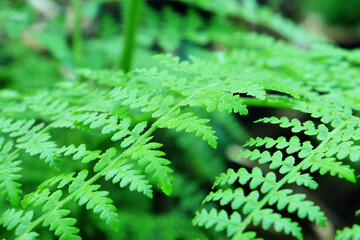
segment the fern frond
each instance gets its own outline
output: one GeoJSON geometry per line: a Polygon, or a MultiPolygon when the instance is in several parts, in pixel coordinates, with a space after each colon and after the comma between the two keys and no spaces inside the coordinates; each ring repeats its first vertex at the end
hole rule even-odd
{"type": "Polygon", "coordinates": [[[126,83],[127,78],[123,71],[114,71],[102,70],[94,71],[90,69],[78,69],[77,72],[82,77],[96,81],[101,84],[103,84],[107,86],[118,86],[125,85],[126,83]]]}
{"type": "Polygon", "coordinates": [[[226,229],[227,231],[227,236],[233,236],[236,232],[240,222],[241,222],[241,215],[236,212],[235,212],[230,216],[225,212],[227,211],[222,210],[218,213],[217,210],[213,208],[209,213],[206,209],[202,209],[201,212],[197,212],[195,217],[193,221],[194,224],[199,226],[203,226],[206,228],[210,228],[215,226],[215,230],[218,231],[222,231],[226,229]]]}
{"type": "MultiPolygon", "coordinates": [[[[206,97],[201,95],[196,97],[196,99],[192,100],[191,105],[199,105],[197,106],[205,105],[208,112],[212,112],[216,109],[221,112],[226,111],[229,113],[233,112],[242,115],[247,115],[248,111],[245,104],[244,104],[242,100],[240,100],[238,96],[233,94],[234,93],[219,93],[215,88],[211,98],[209,98],[209,92],[205,92],[206,97]]],[[[235,93],[235,89],[231,90],[235,93]]]]}
{"type": "Polygon", "coordinates": [[[22,192],[21,188],[21,184],[16,181],[22,177],[19,173],[23,168],[19,167],[21,160],[17,160],[18,155],[16,151],[12,151],[13,145],[11,141],[4,143],[4,139],[0,137],[0,190],[2,193],[2,195],[5,195],[7,200],[14,206],[19,206],[20,195],[22,192]]]}
{"type": "MultiPolygon", "coordinates": [[[[261,223],[263,229],[268,230],[273,224],[275,232],[283,232],[288,235],[292,235],[298,239],[302,239],[303,238],[302,234],[302,230],[299,226],[297,222],[293,222],[290,218],[285,218],[280,215],[281,214],[275,213],[274,213],[272,209],[271,209],[263,208],[265,209],[261,209],[253,219],[253,224],[256,226],[260,224],[261,223]]],[[[242,234],[238,235],[237,235],[233,238],[238,239],[242,239],[240,238],[242,234]]]]}
{"type": "MultiPolygon", "coordinates": [[[[326,219],[323,212],[309,200],[305,200],[305,195],[301,194],[292,194],[292,190],[288,189],[283,189],[284,184],[289,183],[299,183],[314,189],[317,185],[308,174],[302,174],[302,170],[310,169],[310,172],[319,171],[321,175],[329,171],[333,175],[337,175],[350,181],[355,181],[354,171],[348,166],[342,164],[334,159],[326,157],[324,153],[327,149],[327,144],[338,136],[342,129],[352,120],[343,121],[327,135],[320,144],[315,148],[308,142],[301,143],[298,137],[294,136],[288,140],[282,136],[277,139],[267,138],[261,138],[251,139],[244,145],[249,146],[263,146],[268,149],[274,148],[279,149],[272,154],[268,151],[248,150],[239,153],[238,155],[244,157],[250,157],[250,160],[258,160],[260,164],[270,163],[270,169],[278,169],[283,176],[280,180],[276,180],[276,175],[272,171],[264,176],[260,169],[256,167],[251,173],[241,167],[238,172],[231,170],[219,176],[214,183],[214,187],[221,187],[225,185],[233,185],[236,181],[243,185],[247,184],[252,191],[246,196],[242,187],[235,189],[220,189],[216,192],[212,192],[205,198],[204,203],[211,201],[220,201],[220,205],[224,205],[231,204],[231,208],[236,212],[239,208],[244,216],[233,239],[238,239],[237,236],[242,234],[249,224],[252,222],[257,225],[262,221],[264,227],[270,227],[263,221],[268,221],[272,223],[276,222],[284,224],[283,228],[278,226],[278,230],[282,229],[285,234],[290,234],[298,239],[302,239],[301,228],[294,226],[298,223],[291,224],[291,220],[284,218],[278,213],[273,213],[273,209],[266,209],[265,205],[276,205],[277,210],[282,210],[286,208],[289,213],[297,212],[298,218],[303,218],[307,217],[310,221],[322,226],[326,225],[326,219]],[[294,156],[289,156],[285,158],[283,152],[290,154],[298,153],[297,155],[301,162],[296,164],[294,156]],[[261,213],[270,215],[262,218],[261,213]],[[328,164],[329,161],[335,161],[335,164],[328,164]]],[[[291,125],[286,117],[281,120],[273,118],[276,123],[282,124],[286,127],[303,126],[302,124],[295,121],[291,125]]]]}
{"type": "Polygon", "coordinates": [[[53,167],[57,168],[59,165],[57,161],[58,160],[56,154],[58,148],[55,142],[49,140],[51,137],[49,133],[45,132],[46,128],[44,123],[35,124],[35,120],[16,120],[1,118],[0,121],[0,131],[9,134],[10,137],[16,138],[16,147],[24,150],[32,156],[36,155],[40,155],[40,159],[44,159],[46,163],[48,163],[53,167]]]}
{"type": "MultiPolygon", "coordinates": [[[[15,228],[15,235],[19,235],[23,233],[29,226],[33,217],[33,211],[29,211],[27,212],[23,215],[24,211],[22,210],[17,211],[14,209],[8,209],[1,215],[0,220],[0,224],[4,226],[7,230],[11,230],[15,228]]],[[[36,239],[39,235],[38,233],[34,232],[29,232],[24,235],[23,235],[21,239],[31,240],[36,239]]]]}
{"type": "Polygon", "coordinates": [[[100,214],[100,218],[104,220],[111,228],[116,229],[118,228],[119,218],[118,220],[118,215],[116,211],[116,207],[112,204],[113,202],[107,195],[110,193],[106,191],[96,191],[102,186],[98,185],[91,185],[81,188],[76,194],[74,199],[79,201],[79,206],[86,204],[86,209],[93,209],[94,212],[100,214]]]}
{"type": "Polygon", "coordinates": [[[172,191],[172,182],[173,178],[169,175],[174,171],[167,166],[172,162],[162,157],[165,153],[156,149],[161,148],[162,144],[154,142],[150,142],[143,145],[139,145],[134,147],[127,152],[127,156],[131,157],[131,159],[137,161],[140,166],[145,166],[145,173],[153,175],[153,179],[157,182],[159,187],[162,189],[165,194],[170,195],[172,191]]]}
{"type": "MultiPolygon", "coordinates": [[[[301,229],[297,222],[293,222],[291,219],[282,217],[279,213],[274,213],[272,209],[268,209],[259,207],[264,203],[261,199],[260,194],[257,190],[252,191],[246,196],[241,187],[234,190],[230,189],[223,190],[221,189],[215,192],[211,192],[205,199],[203,203],[214,201],[219,201],[220,205],[223,206],[229,204],[233,210],[242,209],[244,217],[250,215],[254,216],[251,219],[246,217],[244,221],[252,221],[255,226],[259,225],[261,223],[263,228],[267,231],[273,224],[275,231],[279,232],[282,231],[286,234],[290,234],[298,239],[302,239],[301,229]]],[[[247,172],[245,168],[241,168],[237,174],[233,170],[229,170],[228,174],[224,174],[216,179],[214,186],[219,186],[227,184],[233,184],[236,180],[242,185],[249,183],[250,189],[257,189],[260,188],[261,193],[265,194],[269,193],[272,197],[266,201],[272,206],[276,201],[278,203],[277,207],[280,211],[288,205],[288,211],[291,212],[297,211],[300,218],[308,217],[312,221],[317,221],[322,225],[326,219],[317,206],[310,210],[313,203],[309,201],[302,201],[304,196],[300,197],[300,201],[297,201],[299,195],[291,195],[290,199],[281,199],[275,197],[276,191],[278,184],[274,173],[270,172],[264,177],[261,170],[258,168],[254,168],[252,173],[247,172]]],[[[233,239],[241,239],[244,227],[242,218],[238,218],[237,225],[233,231],[233,239]]],[[[199,224],[199,215],[195,215],[194,223],[199,224]]],[[[209,227],[213,226],[218,220],[213,220],[213,223],[209,227]]],[[[236,213],[240,216],[239,212],[235,211],[233,212],[236,213]]],[[[218,228],[217,230],[223,230],[223,228],[218,228]]],[[[227,223],[223,225],[228,227],[227,223]]]]}
{"type": "MultiPolygon", "coordinates": [[[[304,200],[306,196],[302,194],[296,194],[290,195],[293,191],[289,189],[282,189],[272,194],[272,197],[268,200],[268,204],[271,205],[277,203],[277,209],[280,210],[284,209],[288,205],[287,211],[291,213],[297,211],[299,217],[302,218],[308,217],[310,221],[316,221],[316,223],[322,226],[326,224],[326,219],[318,206],[314,206],[313,202],[306,200],[304,200]]],[[[216,179],[214,186],[221,186],[225,184],[232,184],[237,180],[242,186],[249,182],[250,189],[255,189],[260,188],[261,193],[265,194],[274,189],[277,185],[275,173],[271,172],[263,176],[262,171],[258,168],[254,168],[250,174],[247,170],[242,168],[236,173],[229,169],[227,174],[222,175],[216,179]]],[[[244,192],[240,187],[234,191],[228,188],[224,192],[221,188],[217,192],[212,192],[205,198],[204,202],[215,201],[220,201],[220,205],[225,205],[231,203],[232,209],[237,209],[244,205],[245,205],[243,211],[246,214],[252,211],[247,209],[252,207],[255,203],[249,203],[250,199],[254,199],[257,201],[259,195],[257,191],[253,191],[248,196],[244,196],[244,192]]]]}
{"type": "Polygon", "coordinates": [[[337,138],[339,139],[333,139],[333,140],[329,142],[328,148],[325,154],[327,156],[336,156],[336,158],[341,160],[346,158],[348,157],[352,162],[356,162],[360,160],[360,146],[352,146],[355,144],[353,140],[349,141],[344,141],[343,143],[341,138],[337,138]]]}
{"type": "Polygon", "coordinates": [[[189,5],[193,5],[202,9],[215,13],[227,14],[233,17],[237,17],[242,19],[250,23],[266,27],[278,33],[287,39],[295,43],[300,43],[304,42],[311,43],[315,43],[325,41],[322,37],[309,33],[304,29],[302,27],[298,26],[291,21],[282,17],[282,16],[271,11],[268,6],[259,5],[256,1],[250,0],[239,2],[233,0],[226,2],[220,12],[218,8],[219,1],[205,1],[198,0],[194,1],[186,0],[181,0],[189,5]]]}
{"type": "MultiPolygon", "coordinates": [[[[354,128],[356,125],[357,120],[350,118],[346,122],[342,121],[345,126],[351,126],[356,131],[350,131],[347,127],[336,132],[324,147],[323,154],[327,157],[325,161],[322,156],[314,156],[306,166],[312,165],[311,171],[315,171],[321,167],[320,174],[324,174],[330,170],[331,175],[337,175],[341,178],[344,178],[350,181],[354,182],[355,178],[353,171],[348,165],[344,165],[340,162],[336,162],[336,159],[330,157],[335,156],[339,160],[349,157],[350,160],[354,162],[360,160],[360,149],[358,146],[354,146],[354,141],[350,139],[356,138],[357,131],[354,128]]],[[[307,121],[302,124],[299,120],[295,119],[290,120],[284,116],[280,119],[274,117],[269,118],[264,118],[259,120],[259,121],[268,123],[279,124],[280,127],[291,128],[293,132],[297,132],[304,131],[305,134],[310,135],[317,135],[318,140],[324,140],[329,134],[329,129],[324,124],[320,124],[317,129],[312,121],[307,121]]],[[[257,142],[254,140],[249,140],[251,141],[250,145],[255,145],[259,146],[262,145],[262,141],[267,141],[266,147],[270,147],[275,144],[275,141],[269,139],[263,140],[258,139],[257,142]]],[[[306,157],[311,152],[312,148],[309,142],[307,149],[302,148],[302,149],[299,153],[299,157],[306,157]]],[[[281,137],[277,141],[277,147],[280,148],[287,142],[281,137]]]]}
{"type": "Polygon", "coordinates": [[[314,123],[311,121],[307,121],[301,124],[300,120],[299,120],[295,118],[290,121],[287,117],[283,117],[279,118],[272,116],[274,117],[260,119],[255,122],[262,122],[266,123],[279,124],[280,127],[285,128],[291,128],[291,132],[297,133],[303,131],[307,135],[311,135],[309,136],[316,135],[318,139],[319,140],[324,140],[327,136],[329,133],[329,129],[323,124],[321,124],[316,128],[314,123]]]}
{"type": "Polygon", "coordinates": [[[289,184],[294,183],[295,183],[299,186],[303,186],[302,185],[309,188],[309,189],[313,190],[317,189],[318,185],[318,184],[313,178],[310,174],[306,173],[302,173],[298,172],[289,177],[288,182],[289,184]]]}
{"type": "Polygon", "coordinates": [[[118,183],[118,181],[121,188],[122,188],[128,185],[130,185],[129,187],[130,191],[135,191],[135,190],[141,193],[142,193],[148,197],[151,198],[153,197],[152,187],[147,179],[143,179],[145,178],[144,174],[143,176],[140,171],[133,169],[135,165],[128,164],[124,164],[124,162],[120,162],[118,163],[113,165],[111,168],[104,172],[105,180],[110,180],[111,178],[113,183],[118,183]]]}
{"type": "Polygon", "coordinates": [[[95,165],[94,168],[94,172],[98,172],[108,165],[109,165],[110,161],[116,156],[117,150],[116,152],[115,148],[110,148],[103,154],[102,154],[99,160],[95,165]]]}
{"type": "Polygon", "coordinates": [[[202,137],[205,142],[206,140],[211,147],[216,148],[217,144],[217,137],[213,135],[215,133],[210,126],[204,125],[210,121],[207,119],[200,119],[196,116],[193,116],[193,113],[189,112],[179,115],[179,111],[173,113],[170,115],[166,115],[160,119],[157,124],[161,128],[167,128],[171,129],[176,128],[176,131],[195,132],[197,137],[202,137]]]}
{"type": "Polygon", "coordinates": [[[54,97],[50,96],[49,93],[45,92],[40,92],[32,96],[28,96],[24,98],[24,102],[26,103],[28,108],[35,112],[39,113],[43,116],[47,116],[54,120],[58,119],[60,117],[64,118],[63,117],[71,112],[71,108],[70,110],[69,105],[67,102],[54,99],[54,97]]]}
{"type": "MultiPolygon", "coordinates": [[[[236,94],[243,93],[256,98],[264,100],[266,95],[263,87],[252,81],[247,79],[241,79],[234,75],[234,70],[232,69],[228,71],[224,70],[223,65],[193,57],[191,57],[191,63],[188,61],[180,61],[179,57],[174,57],[169,54],[164,55],[157,55],[153,58],[173,71],[189,74],[189,77],[193,76],[196,81],[190,81],[190,79],[183,78],[177,79],[176,91],[181,91],[183,95],[192,96],[185,102],[191,106],[205,106],[210,105],[209,110],[214,111],[217,107],[219,111],[230,110],[238,112],[241,114],[246,114],[246,109],[241,99],[240,99],[232,95],[236,94]],[[233,104],[227,104],[227,102],[231,102],[233,104]]],[[[166,84],[167,86],[171,84],[166,84]]]]}
{"type": "Polygon", "coordinates": [[[343,178],[351,182],[356,182],[356,178],[354,172],[354,171],[349,165],[345,165],[340,162],[341,161],[336,161],[336,158],[328,158],[324,157],[320,154],[319,154],[310,159],[307,163],[303,165],[302,169],[305,170],[309,168],[311,172],[319,171],[320,174],[323,175],[329,172],[331,176],[335,176],[336,174],[339,178],[343,178]]]}
{"type": "Polygon", "coordinates": [[[240,184],[245,185],[249,180],[250,182],[250,187],[251,189],[255,189],[259,187],[261,184],[261,191],[262,193],[266,193],[270,191],[276,184],[276,175],[272,172],[270,172],[264,177],[262,172],[260,168],[255,167],[250,174],[245,168],[238,169],[240,170],[236,173],[231,169],[230,168],[226,174],[222,173],[219,177],[217,177],[214,183],[213,188],[217,186],[221,186],[227,184],[232,185],[237,180],[240,184]]]}
{"type": "MultiPolygon", "coordinates": [[[[70,172],[72,173],[62,174],[58,175],[48,179],[43,182],[37,187],[37,191],[35,193],[38,191],[40,192],[49,188],[54,185],[58,184],[57,187],[58,188],[62,188],[70,183],[74,180],[74,176],[75,172],[70,172]]],[[[27,205],[26,201],[23,201],[22,204],[25,208],[27,205]]],[[[28,196],[32,196],[31,194],[28,196]]]]}
{"type": "Polygon", "coordinates": [[[131,119],[127,118],[123,119],[118,123],[118,118],[115,116],[110,116],[106,113],[100,113],[100,114],[93,112],[90,113],[86,112],[85,114],[73,115],[74,123],[78,125],[86,126],[88,125],[90,129],[102,128],[101,133],[104,134],[112,133],[113,135],[111,138],[112,141],[118,141],[122,140],[120,144],[121,148],[126,148],[140,138],[140,134],[143,132],[147,125],[147,122],[141,122],[135,125],[132,130],[129,129],[131,124],[131,119]]]}
{"type": "Polygon", "coordinates": [[[331,103],[323,102],[319,99],[314,99],[313,103],[300,102],[295,105],[294,109],[307,113],[311,114],[312,117],[316,118],[320,118],[321,122],[325,123],[326,124],[330,124],[333,128],[337,127],[343,123],[346,118],[349,122],[346,123],[350,123],[353,116],[352,115],[352,110],[347,106],[336,105],[331,103]]]}
{"type": "Polygon", "coordinates": [[[356,224],[354,224],[351,228],[347,227],[341,230],[337,230],[334,239],[337,240],[356,240],[360,239],[360,226],[356,224]]]}
{"type": "MultiPolygon", "coordinates": [[[[94,212],[100,214],[100,218],[105,220],[112,228],[116,229],[118,225],[118,216],[116,212],[116,208],[112,203],[113,201],[109,198],[107,196],[109,192],[105,191],[97,191],[100,187],[100,185],[96,185],[86,184],[86,178],[88,174],[87,170],[83,170],[75,177],[73,177],[74,173],[58,176],[51,179],[39,186],[37,191],[26,195],[21,204],[25,207],[31,205],[36,206],[43,205],[42,210],[44,214],[42,216],[43,226],[50,226],[50,230],[55,230],[55,235],[60,236],[60,239],[81,239],[76,235],[80,230],[73,226],[76,222],[76,219],[66,217],[72,211],[65,209],[60,209],[64,203],[60,198],[64,195],[60,189],[51,194],[50,190],[47,187],[58,183],[58,188],[62,188],[68,184],[68,190],[74,200],[79,202],[79,206],[86,204],[86,209],[93,209],[94,212]]],[[[29,228],[34,227],[30,225],[29,228]]]]}
{"type": "MultiPolygon", "coordinates": [[[[152,188],[148,180],[144,179],[145,177],[140,171],[132,169],[134,165],[126,164],[123,162],[119,162],[112,165],[105,170],[102,174],[105,178],[105,180],[110,180],[111,178],[113,183],[119,183],[120,187],[124,187],[128,185],[131,191],[135,190],[142,193],[151,198],[152,198],[152,188]]],[[[117,152],[114,148],[110,148],[103,154],[101,156],[99,160],[94,167],[94,172],[98,172],[104,169],[105,167],[110,165],[112,160],[114,160],[117,152]]]]}
{"type": "Polygon", "coordinates": [[[312,144],[308,141],[301,143],[299,138],[296,136],[292,136],[289,140],[289,141],[284,137],[281,136],[276,139],[275,139],[268,137],[263,138],[257,137],[256,139],[250,138],[244,145],[244,147],[249,146],[257,146],[255,147],[264,146],[268,149],[275,147],[278,149],[286,149],[287,154],[291,154],[299,151],[299,156],[304,157],[305,157],[311,152],[313,148],[312,144]]]}
{"type": "MultiPolygon", "coordinates": [[[[332,139],[328,141],[327,145],[323,147],[322,152],[313,156],[303,165],[302,170],[310,169],[311,172],[319,171],[322,175],[328,172],[333,176],[336,175],[355,183],[355,177],[353,169],[349,166],[342,163],[343,162],[336,161],[337,159],[332,157],[326,157],[334,155],[338,152],[342,153],[345,156],[337,158],[341,159],[347,156],[352,149],[349,147],[341,152],[345,147],[340,144],[335,146],[332,142],[336,139],[332,139]]],[[[274,147],[286,150],[286,153],[291,154],[298,152],[298,158],[306,158],[312,153],[313,147],[309,141],[301,143],[297,136],[292,136],[289,141],[282,137],[277,138],[279,139],[274,139],[267,137],[263,139],[261,138],[251,139],[243,146],[264,146],[268,149],[274,147]]],[[[289,156],[284,159],[281,151],[277,151],[272,155],[267,151],[260,152],[258,149],[252,151],[248,150],[241,152],[236,156],[250,157],[250,160],[258,160],[260,164],[271,162],[270,169],[280,168],[279,172],[283,174],[289,172],[294,167],[295,159],[293,156],[289,156]]],[[[285,122],[288,122],[285,117],[285,122]]],[[[358,149],[355,145],[354,148],[358,149]]]]}
{"type": "MultiPolygon", "coordinates": [[[[66,209],[61,209],[61,203],[60,199],[62,196],[62,191],[58,190],[51,194],[48,189],[39,189],[31,194],[26,195],[23,201],[22,200],[22,205],[25,207],[31,204],[34,206],[44,205],[42,207],[42,212],[45,214],[42,217],[43,227],[49,227],[50,231],[55,231],[55,235],[60,237],[58,239],[72,239],[77,240],[81,239],[77,234],[80,230],[74,226],[77,220],[76,219],[67,217],[71,211],[66,209]]],[[[28,225],[24,232],[19,235],[18,238],[21,239],[31,231],[36,225],[38,220],[35,220],[28,225]]]]}
{"type": "Polygon", "coordinates": [[[58,150],[58,154],[63,154],[64,156],[68,156],[72,155],[73,160],[77,160],[82,159],[82,163],[87,163],[96,159],[100,158],[100,150],[90,151],[86,149],[86,145],[85,144],[81,144],[77,147],[76,148],[73,144],[69,146],[64,146],[60,149],[58,150]]]}
{"type": "Polygon", "coordinates": [[[293,212],[297,211],[298,217],[302,219],[308,217],[309,220],[316,222],[320,226],[326,226],[326,218],[324,214],[317,205],[316,207],[313,202],[305,199],[307,195],[301,194],[292,194],[293,191],[290,189],[282,189],[275,193],[269,200],[269,205],[277,204],[276,207],[280,210],[287,208],[288,212],[292,213],[293,212]]]}
{"type": "Polygon", "coordinates": [[[76,235],[79,231],[79,229],[73,226],[76,222],[77,220],[73,218],[69,218],[65,217],[72,211],[65,209],[61,209],[50,212],[44,220],[43,224],[44,228],[49,226],[50,231],[55,231],[55,236],[60,236],[59,239],[62,240],[68,239],[75,240],[81,240],[80,236],[76,235]]]}

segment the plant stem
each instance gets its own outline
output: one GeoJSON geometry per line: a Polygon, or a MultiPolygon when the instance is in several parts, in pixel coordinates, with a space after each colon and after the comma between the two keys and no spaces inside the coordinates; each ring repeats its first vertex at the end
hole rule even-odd
{"type": "Polygon", "coordinates": [[[239,98],[243,101],[244,104],[248,106],[261,107],[284,108],[285,109],[293,109],[294,107],[295,101],[293,100],[289,100],[289,98],[285,97],[275,96],[277,97],[268,96],[267,97],[265,100],[257,99],[258,98],[243,97],[239,98]]]}
{"type": "Polygon", "coordinates": [[[138,29],[139,22],[142,5],[144,0],[126,0],[125,4],[124,23],[124,37],[122,50],[122,54],[120,60],[120,68],[125,72],[130,71],[135,50],[136,46],[136,37],[138,29]]]}
{"type": "Polygon", "coordinates": [[[74,16],[74,22],[72,34],[72,44],[73,52],[75,59],[76,67],[81,67],[83,62],[83,48],[82,44],[83,40],[82,38],[81,21],[81,0],[71,0],[72,7],[74,16]]]}

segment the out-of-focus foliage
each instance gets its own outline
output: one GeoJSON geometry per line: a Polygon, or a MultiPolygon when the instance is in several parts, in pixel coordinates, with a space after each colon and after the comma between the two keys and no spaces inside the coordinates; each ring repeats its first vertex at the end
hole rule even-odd
{"type": "Polygon", "coordinates": [[[344,1],[330,0],[325,1],[317,0],[308,0],[303,3],[305,11],[308,11],[319,14],[329,25],[336,25],[340,26],[360,28],[359,23],[360,25],[360,11],[359,13],[360,6],[360,2],[357,0],[349,0],[345,2],[344,1]]]}

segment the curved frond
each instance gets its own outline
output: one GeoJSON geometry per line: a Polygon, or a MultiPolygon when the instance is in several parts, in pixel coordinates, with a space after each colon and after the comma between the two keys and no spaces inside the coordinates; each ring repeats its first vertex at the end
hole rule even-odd
{"type": "MultiPolygon", "coordinates": [[[[24,214],[23,210],[16,211],[15,209],[8,209],[1,215],[0,220],[0,224],[4,226],[7,230],[10,230],[15,229],[15,235],[18,235],[23,234],[26,229],[30,226],[33,216],[33,211],[29,211],[24,214]]],[[[38,233],[34,232],[29,232],[22,236],[22,239],[31,240],[36,239],[39,235],[38,233]]]]}
{"type": "MultiPolygon", "coordinates": [[[[321,142],[316,148],[308,141],[303,142],[296,136],[292,136],[288,141],[284,136],[274,139],[270,137],[251,139],[243,146],[248,147],[262,147],[266,149],[262,151],[256,148],[252,150],[246,149],[237,155],[252,160],[256,160],[261,164],[267,164],[272,171],[277,169],[281,176],[278,181],[275,172],[270,172],[264,175],[262,170],[256,166],[251,172],[242,167],[236,172],[231,169],[216,178],[213,188],[220,188],[216,191],[210,192],[208,196],[204,199],[203,204],[213,201],[219,201],[221,206],[230,205],[233,211],[241,214],[242,218],[236,229],[234,239],[241,235],[251,222],[255,225],[262,223],[261,227],[266,230],[273,224],[275,231],[281,231],[302,240],[302,231],[298,224],[271,209],[266,208],[266,206],[275,206],[278,211],[286,210],[290,214],[296,212],[299,218],[305,218],[321,226],[326,226],[326,216],[312,201],[306,200],[306,195],[294,193],[291,189],[284,188],[285,184],[294,183],[308,187],[315,190],[318,185],[313,179],[310,174],[317,170],[321,175],[329,172],[332,176],[336,175],[349,181],[355,182],[354,170],[332,156],[341,151],[340,146],[333,146],[329,148],[328,144],[337,139],[338,143],[342,142],[346,144],[350,137],[341,137],[346,125],[353,121],[352,118],[339,122],[331,131],[323,124],[316,128],[314,123],[308,121],[302,124],[298,119],[278,118],[272,117],[262,119],[261,121],[280,125],[280,127],[289,128],[296,133],[301,131],[310,136],[315,135],[321,142]],[[235,189],[227,188],[237,183],[242,185],[235,189]],[[247,195],[243,189],[247,185],[251,190],[247,195]],[[326,154],[330,149],[333,153],[326,154]],[[308,169],[310,173],[303,173],[308,169]]],[[[220,230],[226,229],[226,223],[220,230]]],[[[196,215],[195,220],[200,216],[196,215]]]]}
{"type": "Polygon", "coordinates": [[[99,213],[101,219],[105,220],[106,224],[110,225],[112,229],[117,229],[119,221],[118,219],[118,215],[116,211],[116,207],[112,203],[114,202],[108,197],[106,196],[110,193],[107,191],[96,191],[102,186],[98,185],[91,185],[82,188],[77,192],[74,199],[79,201],[79,205],[86,205],[86,209],[93,209],[94,213],[99,213]]]}
{"type": "MultiPolygon", "coordinates": [[[[71,210],[61,208],[61,198],[63,194],[61,190],[58,190],[52,193],[47,189],[38,189],[37,191],[30,194],[26,195],[22,203],[23,207],[30,205],[37,206],[42,205],[43,219],[43,227],[49,227],[50,231],[54,231],[56,236],[59,236],[59,239],[68,239],[79,240],[81,239],[77,234],[80,230],[74,226],[77,221],[75,218],[67,217],[70,214],[71,210]]],[[[19,235],[20,240],[21,239],[28,234],[34,228],[36,220],[32,222],[31,221],[25,230],[19,235]]]]}
{"type": "Polygon", "coordinates": [[[200,119],[196,116],[193,116],[193,113],[188,112],[180,115],[177,115],[180,113],[175,113],[171,115],[166,115],[165,117],[161,118],[158,124],[159,128],[167,128],[171,129],[176,128],[176,131],[195,132],[197,137],[202,137],[205,142],[206,140],[211,147],[216,148],[217,144],[217,137],[214,135],[215,131],[209,126],[205,124],[210,121],[207,119],[200,119]]]}
{"type": "Polygon", "coordinates": [[[51,137],[49,133],[45,132],[46,127],[45,127],[44,123],[36,124],[34,119],[28,120],[17,120],[2,118],[0,118],[0,130],[1,132],[9,134],[10,137],[16,138],[16,147],[24,150],[32,156],[35,155],[40,155],[40,159],[44,159],[46,163],[48,163],[53,167],[57,168],[59,165],[58,160],[56,154],[58,150],[57,146],[54,142],[50,140],[51,137]]]}
{"type": "Polygon", "coordinates": [[[215,227],[215,231],[220,231],[227,230],[227,236],[233,236],[236,232],[240,222],[241,222],[241,215],[236,212],[235,212],[230,216],[225,212],[227,211],[222,210],[218,213],[217,210],[213,208],[208,212],[207,210],[203,209],[202,208],[201,212],[197,212],[195,217],[193,221],[194,224],[199,226],[203,226],[207,228],[215,227]]]}
{"type": "Polygon", "coordinates": [[[150,142],[143,145],[139,145],[131,149],[131,151],[128,151],[127,154],[133,160],[137,161],[140,166],[145,166],[145,174],[152,174],[153,179],[157,182],[159,186],[165,194],[170,195],[172,191],[172,181],[173,179],[170,174],[174,171],[167,166],[172,162],[162,157],[165,153],[156,149],[161,148],[162,144],[154,142],[150,142]]]}
{"type": "Polygon", "coordinates": [[[130,164],[126,164],[123,162],[119,162],[113,166],[103,173],[105,180],[110,180],[111,178],[113,183],[119,183],[120,187],[122,188],[129,185],[130,191],[137,191],[145,195],[150,198],[154,197],[153,196],[152,186],[146,178],[145,180],[145,175],[141,174],[139,170],[134,169],[134,165],[130,164]]]}
{"type": "Polygon", "coordinates": [[[20,196],[22,192],[21,188],[21,184],[17,182],[22,176],[18,173],[23,169],[19,165],[21,164],[21,160],[17,160],[18,154],[16,151],[12,151],[13,147],[13,143],[11,141],[4,143],[4,139],[0,137],[0,191],[13,206],[19,206],[20,196]]]}
{"type": "Polygon", "coordinates": [[[341,230],[337,230],[334,239],[337,240],[355,240],[360,239],[360,226],[356,224],[354,224],[351,228],[347,227],[341,230]]]}

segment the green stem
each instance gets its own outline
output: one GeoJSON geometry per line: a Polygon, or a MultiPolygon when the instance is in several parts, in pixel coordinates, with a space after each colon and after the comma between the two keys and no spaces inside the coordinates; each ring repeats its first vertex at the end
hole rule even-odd
{"type": "Polygon", "coordinates": [[[144,0],[126,0],[125,6],[124,21],[125,26],[124,27],[124,37],[122,50],[122,54],[120,60],[120,67],[125,73],[130,71],[136,46],[136,37],[138,29],[139,22],[142,5],[144,0]]]}
{"type": "Polygon", "coordinates": [[[244,105],[255,107],[269,107],[276,108],[293,109],[294,107],[295,101],[287,97],[275,96],[271,96],[269,95],[263,100],[255,98],[251,98],[247,97],[240,98],[243,102],[244,105]]]}
{"type": "Polygon", "coordinates": [[[81,24],[81,0],[71,0],[72,7],[74,16],[74,24],[72,34],[72,44],[73,52],[75,59],[76,67],[81,67],[83,62],[83,44],[81,24]]]}

